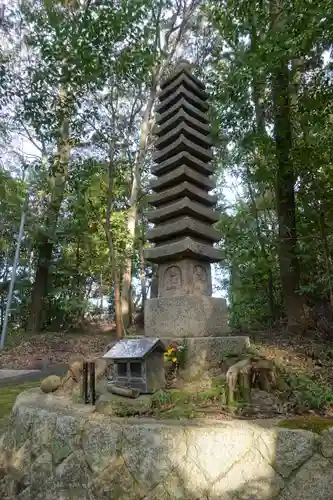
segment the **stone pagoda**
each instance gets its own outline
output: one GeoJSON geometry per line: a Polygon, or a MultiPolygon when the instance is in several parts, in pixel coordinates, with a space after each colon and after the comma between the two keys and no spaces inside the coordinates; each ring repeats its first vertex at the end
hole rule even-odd
{"type": "Polygon", "coordinates": [[[217,345],[225,345],[226,337],[221,337],[228,332],[226,300],[212,297],[211,263],[221,261],[221,251],[213,246],[221,238],[220,234],[213,226],[219,219],[219,214],[214,210],[217,201],[216,197],[208,193],[215,188],[215,183],[211,176],[213,174],[210,127],[208,115],[207,93],[203,84],[192,75],[189,63],[180,60],[172,74],[162,82],[156,113],[154,165],[151,171],[156,178],[151,183],[152,194],[149,201],[152,209],[146,213],[148,221],[155,226],[147,232],[147,240],[155,245],[146,250],[146,259],[158,265],[158,297],[147,300],[145,306],[145,332],[147,336],[158,337],[165,341],[173,339],[191,339],[195,351],[216,349],[217,345]]]}

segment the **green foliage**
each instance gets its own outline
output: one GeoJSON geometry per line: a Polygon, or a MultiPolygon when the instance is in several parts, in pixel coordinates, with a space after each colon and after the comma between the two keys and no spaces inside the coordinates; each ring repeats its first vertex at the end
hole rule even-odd
{"type": "Polygon", "coordinates": [[[305,409],[321,410],[333,405],[333,391],[328,387],[324,385],[304,374],[290,372],[286,370],[283,370],[282,374],[284,381],[287,385],[295,404],[300,408],[305,409]]]}

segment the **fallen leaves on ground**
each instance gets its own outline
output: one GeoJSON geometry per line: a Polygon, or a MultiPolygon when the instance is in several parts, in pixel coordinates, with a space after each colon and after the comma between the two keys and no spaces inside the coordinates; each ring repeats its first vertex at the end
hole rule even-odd
{"type": "Polygon", "coordinates": [[[105,351],[106,345],[115,338],[110,334],[101,333],[93,334],[81,334],[77,333],[73,334],[62,332],[47,332],[49,333],[35,335],[26,337],[22,336],[14,347],[6,349],[0,356],[0,368],[17,369],[37,369],[44,365],[48,365],[68,363],[69,359],[74,355],[80,354],[88,358],[92,358],[100,356],[105,351]]]}

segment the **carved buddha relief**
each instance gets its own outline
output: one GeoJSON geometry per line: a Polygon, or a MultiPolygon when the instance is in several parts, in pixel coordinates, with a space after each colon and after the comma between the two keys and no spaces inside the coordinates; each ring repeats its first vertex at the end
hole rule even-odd
{"type": "Polygon", "coordinates": [[[179,267],[177,266],[171,266],[166,269],[164,276],[164,290],[169,291],[173,291],[180,290],[182,286],[182,282],[181,271],[179,267]]]}
{"type": "Polygon", "coordinates": [[[207,272],[205,268],[199,265],[195,265],[193,268],[193,283],[194,293],[197,294],[204,294],[206,293],[208,282],[207,284],[208,280],[207,272]]]}

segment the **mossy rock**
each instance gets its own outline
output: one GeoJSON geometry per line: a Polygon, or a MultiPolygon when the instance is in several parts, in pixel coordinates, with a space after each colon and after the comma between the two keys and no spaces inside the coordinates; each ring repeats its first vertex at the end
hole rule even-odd
{"type": "Polygon", "coordinates": [[[308,416],[301,416],[283,420],[279,422],[278,427],[290,429],[298,429],[307,430],[313,432],[317,434],[322,434],[326,430],[331,427],[333,427],[333,418],[325,418],[318,416],[310,415],[308,416]]]}
{"type": "Polygon", "coordinates": [[[148,413],[151,407],[151,395],[142,395],[135,399],[132,399],[112,394],[102,394],[96,404],[96,412],[101,413],[105,415],[112,416],[124,417],[142,415],[148,413]]]}

